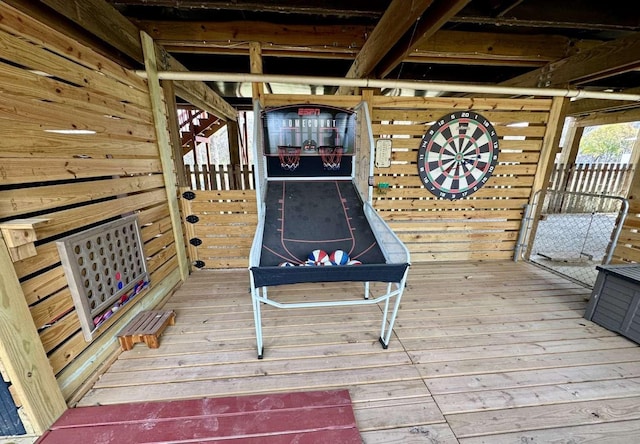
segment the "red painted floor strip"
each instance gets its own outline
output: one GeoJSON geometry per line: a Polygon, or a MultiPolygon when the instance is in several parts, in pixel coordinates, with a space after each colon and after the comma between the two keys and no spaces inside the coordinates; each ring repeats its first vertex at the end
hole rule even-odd
{"type": "Polygon", "coordinates": [[[68,410],[36,443],[41,444],[65,444],[74,442],[91,443],[178,443],[209,442],[282,444],[289,443],[362,443],[356,426],[348,390],[332,391],[304,392],[161,402],[153,402],[77,408],[68,410]]]}

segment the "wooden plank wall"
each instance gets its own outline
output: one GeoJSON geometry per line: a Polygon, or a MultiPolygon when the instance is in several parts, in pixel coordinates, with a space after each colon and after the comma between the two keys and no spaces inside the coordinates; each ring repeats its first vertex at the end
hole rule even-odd
{"type": "Polygon", "coordinates": [[[538,166],[551,104],[551,99],[409,98],[374,96],[372,122],[374,138],[391,137],[393,144],[391,168],[375,168],[375,182],[389,184],[389,188],[374,194],[374,205],[409,248],[414,262],[510,259],[513,255],[523,214],[523,206],[528,203],[538,166]],[[437,198],[424,188],[418,175],[417,164],[418,147],[425,133],[434,122],[450,112],[474,109],[492,122],[500,138],[499,164],[484,187],[469,197],[453,201],[437,198]]]}
{"type": "MultiPolygon", "coordinates": [[[[257,213],[256,194],[254,189],[234,190],[194,190],[185,188],[181,190],[181,196],[186,191],[193,191],[196,197],[191,200],[180,197],[181,209],[183,214],[184,228],[190,260],[194,263],[208,269],[233,268],[247,268],[249,263],[249,254],[257,223],[257,213]],[[197,216],[199,222],[193,223],[185,221],[188,215],[197,216]]],[[[265,95],[265,106],[270,107],[306,103],[322,104],[346,108],[354,107],[361,101],[361,97],[355,96],[271,95],[265,95]]],[[[252,188],[254,178],[250,176],[252,188]]]]}
{"type": "Polygon", "coordinates": [[[180,199],[190,260],[200,268],[247,268],[249,263],[248,258],[257,223],[257,213],[256,194],[255,190],[191,190],[184,188],[180,199]],[[184,198],[190,190],[194,198],[184,198]]]}
{"type": "Polygon", "coordinates": [[[627,197],[629,205],[628,214],[623,225],[619,239],[612,258],[612,262],[616,263],[633,262],[640,262],[640,175],[637,173],[638,169],[636,168],[634,177],[631,183],[627,197]]]}
{"type": "MultiPolygon", "coordinates": [[[[512,258],[523,215],[524,205],[528,203],[538,166],[552,99],[495,99],[394,97],[372,96],[372,123],[374,140],[383,137],[391,137],[393,142],[392,164],[391,168],[375,168],[375,183],[389,183],[383,193],[374,192],[374,205],[409,248],[414,262],[482,260],[502,260],[512,258]],[[431,123],[450,112],[467,109],[476,110],[492,121],[500,137],[499,163],[492,177],[483,188],[468,198],[452,201],[435,198],[423,186],[417,172],[417,153],[421,140],[431,123]]],[[[228,230],[224,224],[213,223],[219,218],[213,213],[229,211],[236,215],[239,208],[244,213],[249,207],[247,199],[254,193],[246,191],[237,196],[236,192],[217,191],[212,194],[213,198],[198,192],[205,200],[195,204],[203,211],[209,206],[205,201],[219,205],[234,205],[230,210],[212,208],[207,217],[210,232],[199,231],[206,225],[195,228],[199,237],[206,238],[207,251],[200,246],[198,251],[217,252],[212,256],[207,255],[206,268],[246,267],[249,258],[235,255],[248,250],[255,224],[235,225],[228,230]],[[233,258],[227,258],[228,242],[237,242],[233,258]],[[227,240],[222,233],[231,234],[227,240]]],[[[265,95],[266,107],[305,103],[315,103],[353,108],[362,98],[351,96],[289,96],[265,95]]],[[[251,220],[245,218],[232,220],[251,220]]]]}
{"type": "MultiPolygon", "coordinates": [[[[132,213],[138,213],[152,288],[177,268],[176,253],[146,82],[130,71],[71,39],[0,3],[0,91],[2,98],[0,107],[0,222],[34,216],[50,219],[48,223],[37,230],[37,255],[14,264],[34,321],[54,372],[58,375],[89,346],[84,340],[55,243],[62,236],[132,213]],[[89,135],[71,135],[46,132],[59,129],[85,129],[97,132],[89,135]]],[[[102,333],[136,304],[129,304],[100,328],[102,333]]],[[[93,356],[82,356],[81,360],[88,363],[93,356]]],[[[82,383],[74,380],[72,386],[82,383]]]]}

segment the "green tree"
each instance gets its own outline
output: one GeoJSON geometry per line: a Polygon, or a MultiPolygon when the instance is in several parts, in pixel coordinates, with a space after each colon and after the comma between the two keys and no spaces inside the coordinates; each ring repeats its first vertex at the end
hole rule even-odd
{"type": "Polygon", "coordinates": [[[581,154],[593,156],[595,162],[604,161],[615,161],[623,153],[628,152],[632,149],[634,141],[638,131],[631,123],[624,123],[620,124],[610,124],[587,128],[580,142],[579,153],[581,154]]]}

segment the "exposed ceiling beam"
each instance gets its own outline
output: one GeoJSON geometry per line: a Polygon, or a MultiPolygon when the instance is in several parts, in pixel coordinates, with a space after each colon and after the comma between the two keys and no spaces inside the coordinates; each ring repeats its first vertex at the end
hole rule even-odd
{"type": "Polygon", "coordinates": [[[640,108],[634,108],[630,109],[621,110],[614,112],[605,112],[607,111],[593,113],[586,116],[577,117],[574,123],[578,126],[593,126],[609,124],[614,124],[640,121],[640,108]]]}
{"type": "Polygon", "coordinates": [[[110,0],[114,6],[141,6],[178,7],[184,9],[202,10],[206,9],[263,12],[290,14],[315,15],[345,17],[379,18],[383,10],[375,10],[376,3],[369,0],[326,0],[320,5],[307,5],[300,1],[282,0],[275,2],[253,1],[235,1],[211,0],[207,1],[189,0],[110,0]]]}
{"type": "Polygon", "coordinates": [[[543,66],[549,62],[563,58],[594,47],[603,42],[590,40],[576,40],[558,35],[527,35],[498,33],[439,30],[431,37],[418,44],[404,61],[408,62],[450,63],[514,66],[543,66]]]}
{"type": "Polygon", "coordinates": [[[529,87],[533,86],[552,87],[556,86],[575,85],[608,77],[632,70],[640,67],[640,33],[635,33],[628,36],[599,45],[591,49],[557,61],[535,70],[502,83],[506,86],[518,86],[529,87]]]}
{"type": "Polygon", "coordinates": [[[403,38],[399,39],[390,51],[386,53],[376,69],[376,73],[378,77],[382,78],[386,77],[389,73],[405,60],[408,55],[417,47],[436,33],[439,29],[468,4],[471,0],[436,0],[433,4],[420,19],[411,33],[406,33],[403,38]]]}
{"type": "MultiPolygon", "coordinates": [[[[393,0],[356,57],[345,77],[350,78],[364,78],[370,75],[381,60],[402,36],[412,27],[434,0],[420,0],[412,1],[408,7],[406,0],[393,0]]],[[[348,92],[348,88],[341,87],[336,94],[344,94],[348,92]]]]}
{"type": "Polygon", "coordinates": [[[286,25],[263,22],[233,21],[229,22],[143,21],[136,21],[137,25],[148,33],[159,43],[166,45],[188,44],[210,46],[222,45],[231,46],[239,43],[258,42],[262,43],[265,48],[269,45],[278,45],[324,49],[339,48],[362,48],[368,35],[373,29],[372,27],[348,25],[286,25]]]}
{"type": "MultiPolygon", "coordinates": [[[[576,116],[590,114],[597,112],[608,111],[614,111],[640,107],[640,103],[632,103],[625,101],[615,101],[592,99],[583,99],[570,102],[570,103],[567,109],[567,115],[572,116],[576,116]]],[[[623,91],[626,93],[636,94],[640,93],[640,87],[635,88],[630,88],[623,91]]]]}
{"type": "Polygon", "coordinates": [[[499,17],[471,16],[455,16],[449,21],[453,23],[480,25],[488,25],[497,26],[505,28],[546,28],[569,29],[587,30],[596,31],[636,31],[638,28],[637,24],[633,25],[624,25],[609,23],[599,23],[597,22],[591,23],[576,21],[548,20],[534,19],[524,19],[499,17]]]}
{"type": "MultiPolygon", "coordinates": [[[[250,41],[262,42],[262,55],[267,56],[302,58],[353,59],[363,45],[372,28],[367,26],[305,25],[287,26],[262,22],[199,22],[137,21],[139,26],[153,36],[157,43],[162,45],[172,53],[224,54],[248,55],[250,41]]],[[[591,48],[603,42],[570,39],[564,36],[534,35],[439,30],[432,36],[418,43],[405,61],[419,63],[451,63],[502,66],[517,66],[540,67],[551,61],[557,60],[591,48]]]]}

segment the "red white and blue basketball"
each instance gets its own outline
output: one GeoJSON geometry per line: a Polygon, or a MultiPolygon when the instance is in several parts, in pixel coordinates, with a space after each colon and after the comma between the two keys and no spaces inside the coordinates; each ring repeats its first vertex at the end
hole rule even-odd
{"type": "Polygon", "coordinates": [[[293,263],[289,262],[283,262],[278,265],[281,267],[291,267],[296,266],[293,263]]]}
{"type": "Polygon", "coordinates": [[[333,264],[338,265],[344,265],[348,263],[350,259],[347,253],[342,250],[337,250],[333,252],[332,252],[330,256],[330,260],[333,264]]]}
{"type": "Polygon", "coordinates": [[[324,265],[325,263],[330,261],[329,256],[324,250],[316,249],[311,252],[308,257],[309,260],[314,262],[317,265],[324,265]]]}
{"type": "Polygon", "coordinates": [[[351,260],[347,262],[347,265],[361,265],[362,263],[361,261],[357,260],[351,260]]]}

